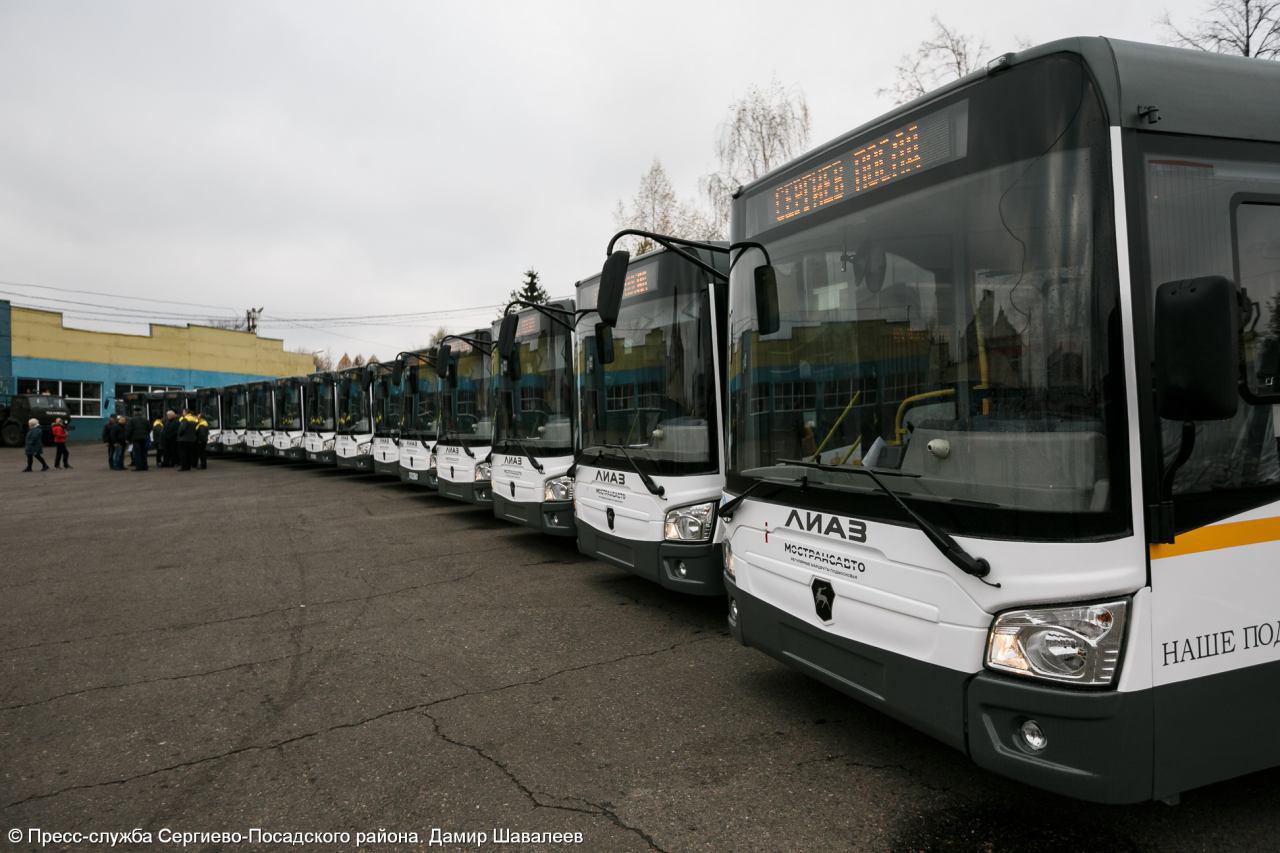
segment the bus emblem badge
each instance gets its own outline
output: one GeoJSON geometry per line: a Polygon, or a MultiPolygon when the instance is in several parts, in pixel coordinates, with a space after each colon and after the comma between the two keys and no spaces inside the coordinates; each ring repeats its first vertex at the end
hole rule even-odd
{"type": "Polygon", "coordinates": [[[811,586],[816,613],[821,621],[828,623],[832,621],[832,612],[835,596],[834,590],[829,581],[815,578],[811,586]]]}
{"type": "Polygon", "coordinates": [[[609,529],[613,531],[615,524],[615,510],[611,507],[606,508],[606,517],[609,529]]]}

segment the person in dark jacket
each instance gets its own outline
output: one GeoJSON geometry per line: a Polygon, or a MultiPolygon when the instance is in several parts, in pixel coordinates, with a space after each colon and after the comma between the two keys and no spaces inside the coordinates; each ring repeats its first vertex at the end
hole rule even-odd
{"type": "Polygon", "coordinates": [[[181,465],[180,470],[185,471],[190,471],[195,452],[196,438],[198,420],[191,414],[184,410],[183,416],[178,419],[178,432],[177,436],[178,456],[181,465]]]}
{"type": "Polygon", "coordinates": [[[209,424],[202,414],[197,418],[196,431],[195,456],[194,461],[197,467],[202,470],[207,470],[207,446],[209,438],[209,424]]]}
{"type": "Polygon", "coordinates": [[[107,458],[109,467],[112,467],[113,451],[113,447],[111,443],[111,429],[114,422],[114,416],[108,416],[104,424],[101,439],[107,450],[107,458]]]}
{"type": "Polygon", "coordinates": [[[55,450],[55,469],[63,467],[70,469],[67,445],[68,432],[61,419],[56,417],[51,428],[55,450]]]}
{"type": "Polygon", "coordinates": [[[112,447],[111,466],[112,470],[124,470],[123,460],[125,447],[127,443],[125,421],[124,416],[113,416],[109,434],[109,442],[112,447]]]}
{"type": "Polygon", "coordinates": [[[33,471],[32,464],[34,460],[39,460],[42,466],[42,471],[47,471],[50,467],[44,459],[42,454],[43,438],[43,431],[37,419],[33,418],[28,421],[28,429],[25,439],[25,451],[27,459],[27,464],[24,472],[33,471]]]}
{"type": "Polygon", "coordinates": [[[145,415],[139,411],[128,419],[126,426],[126,438],[133,445],[132,460],[132,468],[136,471],[148,471],[147,443],[150,436],[150,426],[145,415]]]}
{"type": "Polygon", "coordinates": [[[162,434],[162,444],[165,461],[163,467],[174,467],[178,459],[178,416],[172,409],[166,413],[166,418],[162,434]]]}

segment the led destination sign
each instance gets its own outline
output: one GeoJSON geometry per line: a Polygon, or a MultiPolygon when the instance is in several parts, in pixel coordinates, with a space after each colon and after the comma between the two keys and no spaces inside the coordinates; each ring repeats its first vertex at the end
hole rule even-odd
{"type": "Polygon", "coordinates": [[[961,102],[864,141],[856,148],[809,171],[764,190],[747,201],[748,233],[753,234],[812,213],[832,204],[854,197],[933,167],[965,157],[967,141],[967,102],[961,102]]]}

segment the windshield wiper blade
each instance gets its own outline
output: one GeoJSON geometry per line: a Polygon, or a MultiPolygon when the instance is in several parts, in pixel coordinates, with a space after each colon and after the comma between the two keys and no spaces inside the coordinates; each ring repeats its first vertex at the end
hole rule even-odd
{"type": "Polygon", "coordinates": [[[639,467],[624,445],[620,444],[600,444],[595,457],[597,462],[603,455],[603,449],[619,450],[631,467],[639,476],[642,482],[650,493],[661,498],[665,496],[665,488],[657,483],[645,472],[639,467]]]}
{"type": "Polygon", "coordinates": [[[458,445],[467,456],[474,459],[475,455],[467,445],[463,444],[460,436],[456,437],[452,436],[449,430],[445,429],[439,436],[437,440],[437,444],[449,444],[449,439],[452,437],[456,438],[458,445]]]}
{"type": "Polygon", "coordinates": [[[716,511],[718,517],[727,520],[731,520],[736,509],[744,500],[759,488],[767,484],[775,487],[763,497],[769,497],[789,486],[798,484],[802,491],[808,487],[808,475],[803,475],[794,481],[784,481],[765,479],[756,479],[740,493],[733,498],[719,506],[716,511]]]}
{"type": "Polygon", "coordinates": [[[929,522],[913,510],[896,491],[888,487],[872,469],[862,466],[847,467],[799,460],[779,460],[780,464],[794,465],[809,468],[862,474],[870,478],[882,492],[910,517],[930,541],[945,557],[962,571],[978,578],[985,578],[990,572],[990,564],[986,559],[969,554],[955,539],[929,522]]]}
{"type": "Polygon", "coordinates": [[[537,459],[523,442],[513,436],[505,440],[515,445],[525,457],[529,460],[532,467],[539,473],[544,473],[544,467],[537,459]]]}

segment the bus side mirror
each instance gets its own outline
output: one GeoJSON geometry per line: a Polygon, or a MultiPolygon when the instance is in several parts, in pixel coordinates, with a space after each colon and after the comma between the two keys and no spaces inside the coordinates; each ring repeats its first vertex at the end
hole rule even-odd
{"type": "Polygon", "coordinates": [[[1224,420],[1236,414],[1239,397],[1240,358],[1240,314],[1238,290],[1233,282],[1220,276],[1209,276],[1163,283],[1157,290],[1155,300],[1154,341],[1156,396],[1160,417],[1182,422],[1224,420]]]}
{"type": "Polygon", "coordinates": [[[402,382],[404,374],[404,365],[402,361],[397,360],[392,369],[391,374],[391,380],[393,384],[398,385],[402,382]]]}
{"type": "Polygon", "coordinates": [[[603,266],[598,290],[596,310],[602,322],[610,328],[616,325],[624,290],[627,271],[630,263],[630,254],[625,250],[618,250],[609,255],[603,266]]]}
{"type": "Polygon", "coordinates": [[[613,331],[611,326],[602,322],[596,324],[594,335],[595,348],[597,362],[601,364],[608,364],[614,362],[614,350],[613,331]]]}
{"type": "Polygon", "coordinates": [[[765,264],[754,269],[754,289],[758,334],[763,335],[773,334],[780,329],[780,313],[778,299],[776,271],[771,265],[765,264]]]}
{"type": "Polygon", "coordinates": [[[513,381],[519,380],[521,375],[521,369],[518,349],[514,349],[507,357],[501,357],[505,372],[507,378],[513,381]]]}
{"type": "Polygon", "coordinates": [[[503,359],[510,359],[514,345],[519,317],[513,313],[505,314],[501,321],[498,340],[498,348],[499,356],[503,359]]]}
{"type": "Polygon", "coordinates": [[[442,379],[447,377],[451,356],[451,352],[446,342],[442,342],[438,347],[434,363],[437,376],[442,379]]]}

